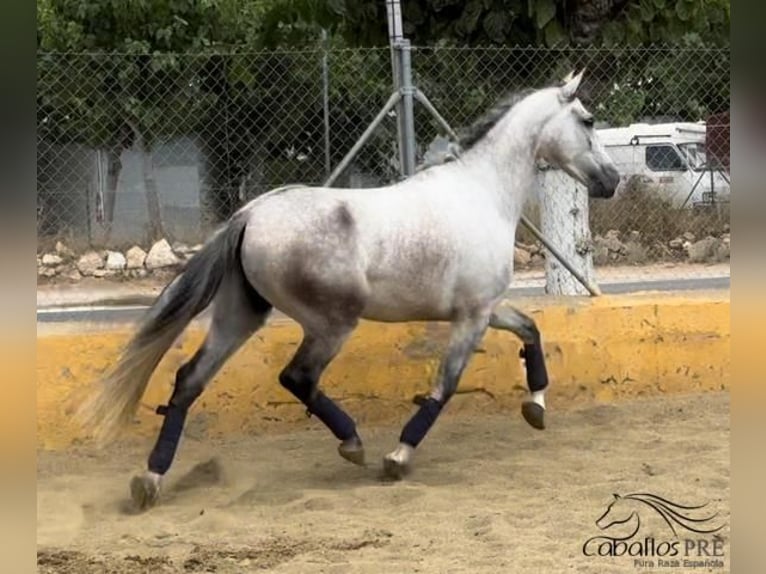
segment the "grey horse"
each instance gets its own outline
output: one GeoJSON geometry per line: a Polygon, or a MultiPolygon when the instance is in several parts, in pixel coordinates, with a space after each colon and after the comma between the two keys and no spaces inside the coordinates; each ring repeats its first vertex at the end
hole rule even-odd
{"type": "Polygon", "coordinates": [[[359,189],[288,186],[272,190],[244,205],[211,238],[158,297],[98,391],[84,406],[82,413],[95,436],[106,440],[132,418],[154,370],[172,343],[197,315],[213,303],[211,327],[197,353],[177,371],[174,389],[167,404],[156,409],[164,419],[145,471],[131,480],[132,497],[142,509],[157,503],[161,480],[172,464],[189,408],[228,358],[265,323],[274,307],[302,326],[303,341],[279,376],[279,382],[331,431],[339,442],[339,455],[354,463],[364,464],[363,444],[353,419],[319,388],[319,378],[362,319],[381,322],[436,321],[451,323],[451,335],[431,392],[419,398],[417,410],[402,430],[397,447],[382,460],[385,473],[399,479],[410,470],[413,454],[453,394],[472,353],[488,328],[510,331],[522,340],[530,394],[522,403],[522,415],[534,428],[544,429],[545,394],[548,384],[540,332],[531,318],[512,307],[498,305],[512,280],[514,240],[525,198],[535,185],[537,164],[542,161],[559,168],[588,188],[590,197],[612,198],[620,177],[593,130],[593,118],[576,95],[583,71],[554,86],[525,91],[502,101],[472,127],[459,158],[424,169],[403,181],[377,188],[359,189]]]}

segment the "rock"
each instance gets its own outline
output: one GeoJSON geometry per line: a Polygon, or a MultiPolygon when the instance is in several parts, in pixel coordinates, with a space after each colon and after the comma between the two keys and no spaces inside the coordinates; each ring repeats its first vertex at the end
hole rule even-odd
{"type": "Polygon", "coordinates": [[[122,253],[114,251],[107,251],[105,269],[114,271],[126,269],[127,262],[126,258],[122,253]]]}
{"type": "Polygon", "coordinates": [[[715,258],[718,247],[721,242],[717,239],[711,236],[708,236],[699,241],[689,244],[686,250],[690,262],[705,262],[715,258]]]}
{"type": "Polygon", "coordinates": [[[55,246],[55,250],[58,255],[62,257],[67,258],[74,259],[75,255],[74,251],[72,250],[59,240],[55,246]]]}
{"type": "Polygon", "coordinates": [[[143,268],[147,255],[145,251],[138,246],[132,246],[126,253],[126,265],[127,269],[139,269],[143,268]]]}
{"type": "Polygon", "coordinates": [[[93,277],[98,278],[102,278],[115,276],[117,272],[113,270],[102,269],[98,269],[93,272],[93,277]]]}
{"type": "Polygon", "coordinates": [[[182,261],[174,254],[172,249],[167,240],[163,239],[153,244],[145,260],[145,267],[150,270],[176,266],[182,261]]]}
{"type": "Polygon", "coordinates": [[[593,250],[593,264],[599,266],[608,264],[609,259],[609,251],[605,244],[595,244],[593,250]]]}
{"type": "Polygon", "coordinates": [[[730,246],[730,235],[729,233],[725,233],[722,237],[721,239],[723,243],[724,243],[728,246],[730,246]]]}
{"type": "Polygon", "coordinates": [[[715,257],[716,255],[716,260],[721,261],[725,261],[730,259],[730,245],[728,241],[722,241],[717,247],[715,257]]]}
{"type": "Polygon", "coordinates": [[[45,277],[52,277],[56,276],[57,273],[55,268],[49,267],[43,267],[41,273],[38,274],[41,275],[45,277]]]}
{"type": "Polygon", "coordinates": [[[618,238],[616,234],[609,234],[612,232],[608,232],[606,237],[601,239],[601,243],[600,244],[606,247],[610,253],[619,254],[624,252],[625,248],[618,238]]]}
{"type": "Polygon", "coordinates": [[[619,253],[625,248],[618,238],[619,234],[618,230],[611,230],[603,237],[597,234],[593,239],[593,247],[594,253],[601,248],[606,248],[608,252],[619,253]]]}
{"type": "Polygon", "coordinates": [[[678,250],[682,249],[684,245],[684,241],[683,239],[679,237],[674,239],[669,242],[669,247],[673,249],[678,250]]]}
{"type": "Polygon", "coordinates": [[[522,248],[515,247],[514,252],[514,265],[525,266],[529,265],[531,260],[531,256],[528,251],[522,248]]]}
{"type": "Polygon", "coordinates": [[[531,256],[531,258],[530,262],[531,266],[539,266],[543,265],[545,260],[544,256],[540,253],[536,253],[531,256]]]}
{"type": "Polygon", "coordinates": [[[72,267],[62,272],[61,277],[74,282],[81,280],[82,276],[80,272],[79,272],[77,268],[72,267]]]}
{"type": "Polygon", "coordinates": [[[684,240],[689,242],[692,243],[695,241],[695,236],[693,233],[689,232],[685,232],[682,236],[684,240]]]}
{"type": "Polygon", "coordinates": [[[102,269],[104,265],[104,261],[102,255],[94,251],[92,251],[85,254],[78,259],[76,266],[79,272],[84,276],[92,276],[96,270],[102,269]]]}
{"type": "Polygon", "coordinates": [[[63,264],[63,259],[59,255],[51,253],[47,253],[42,256],[41,262],[43,266],[53,267],[63,264]]]}
{"type": "Polygon", "coordinates": [[[641,264],[646,262],[648,258],[646,248],[636,241],[628,241],[625,245],[625,258],[627,263],[632,264],[641,264]]]}
{"type": "MultiPolygon", "coordinates": [[[[129,272],[131,278],[136,278],[140,279],[148,277],[154,274],[157,274],[162,272],[161,270],[153,271],[155,272],[150,271],[145,268],[135,269],[129,272]]],[[[162,279],[162,277],[159,278],[162,279]]]]}
{"type": "Polygon", "coordinates": [[[660,241],[655,241],[651,247],[647,250],[647,254],[651,259],[655,261],[673,257],[674,251],[662,242],[660,241]]]}
{"type": "Polygon", "coordinates": [[[187,245],[181,242],[173,242],[172,247],[173,252],[179,255],[186,255],[191,253],[191,248],[187,245]]]}

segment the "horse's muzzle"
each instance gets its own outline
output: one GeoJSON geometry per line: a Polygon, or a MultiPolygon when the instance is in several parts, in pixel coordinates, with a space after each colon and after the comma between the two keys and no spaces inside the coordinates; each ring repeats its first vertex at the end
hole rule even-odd
{"type": "Polygon", "coordinates": [[[617,187],[620,181],[620,176],[618,170],[614,167],[609,165],[604,167],[596,173],[591,175],[588,187],[589,196],[599,198],[610,198],[614,196],[617,187]]]}

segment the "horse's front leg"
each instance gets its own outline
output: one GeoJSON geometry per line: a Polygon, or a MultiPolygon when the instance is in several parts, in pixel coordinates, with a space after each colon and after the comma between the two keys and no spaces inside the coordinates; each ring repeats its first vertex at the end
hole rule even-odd
{"type": "Polygon", "coordinates": [[[418,401],[419,408],[403,428],[398,447],[384,457],[384,469],[386,474],[393,478],[400,478],[409,471],[414,450],[425,437],[444,407],[455,393],[461,376],[469,360],[488,327],[490,311],[474,313],[453,322],[449,344],[440,364],[435,385],[428,396],[418,401]]]}
{"type": "Polygon", "coordinates": [[[490,317],[489,326],[495,329],[512,332],[520,338],[524,345],[520,355],[525,361],[527,384],[531,395],[522,402],[522,413],[525,420],[536,429],[544,430],[545,394],[549,383],[540,333],[533,319],[515,308],[506,306],[496,308],[490,317]]]}

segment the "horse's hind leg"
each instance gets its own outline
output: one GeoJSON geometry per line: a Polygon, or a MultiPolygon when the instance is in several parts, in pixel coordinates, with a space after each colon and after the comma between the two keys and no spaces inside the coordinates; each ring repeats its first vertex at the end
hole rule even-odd
{"type": "Polygon", "coordinates": [[[295,355],[279,375],[280,384],[302,402],[307,408],[307,413],[317,416],[341,442],[338,448],[339,454],[344,458],[358,465],[364,465],[364,452],[362,442],[357,432],[355,422],[348,414],[318,388],[319,379],[327,366],[337,354],[353,329],[353,326],[323,328],[322,333],[307,330],[295,355]]]}
{"type": "Polygon", "coordinates": [[[472,355],[476,346],[483,336],[488,325],[489,311],[477,312],[468,317],[453,323],[450,339],[446,353],[440,363],[436,384],[428,397],[419,400],[419,409],[411,418],[402,430],[398,447],[384,457],[384,472],[392,478],[400,478],[409,470],[411,459],[415,449],[425,436],[457,389],[460,378],[472,355]]]}
{"type": "Polygon", "coordinates": [[[542,346],[540,333],[533,319],[515,308],[506,306],[497,308],[490,317],[490,328],[512,332],[522,340],[524,346],[520,353],[525,362],[527,383],[531,396],[522,402],[522,413],[525,420],[533,427],[541,430],[545,428],[544,422],[545,404],[544,396],[549,383],[542,346]]]}
{"type": "Polygon", "coordinates": [[[231,277],[224,280],[214,302],[211,326],[203,343],[194,356],[177,371],[174,390],[167,406],[158,408],[158,413],[165,416],[155,444],[148,458],[147,470],[141,475],[134,477],[131,483],[131,496],[140,510],[153,505],[158,500],[161,478],[169,469],[175,456],[189,408],[200,395],[210,380],[233,353],[258,329],[264,324],[271,310],[271,305],[238,277],[231,277]]]}

